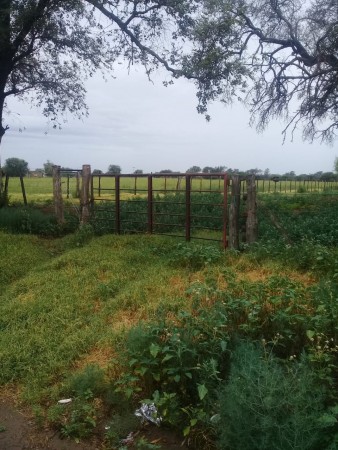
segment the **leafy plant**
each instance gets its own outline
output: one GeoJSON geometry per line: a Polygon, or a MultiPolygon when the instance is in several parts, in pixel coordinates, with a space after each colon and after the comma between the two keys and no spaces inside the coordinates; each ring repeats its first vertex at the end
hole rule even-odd
{"type": "Polygon", "coordinates": [[[2,208],[0,212],[0,229],[6,230],[15,233],[35,234],[39,235],[52,236],[59,235],[61,231],[60,227],[58,226],[54,217],[46,214],[37,209],[26,207],[9,207],[7,208],[2,208]]]}
{"type": "Polygon", "coordinates": [[[216,246],[191,243],[180,243],[175,246],[170,255],[170,261],[173,265],[187,268],[191,270],[199,270],[210,264],[215,263],[219,261],[223,254],[221,250],[216,246]]]}

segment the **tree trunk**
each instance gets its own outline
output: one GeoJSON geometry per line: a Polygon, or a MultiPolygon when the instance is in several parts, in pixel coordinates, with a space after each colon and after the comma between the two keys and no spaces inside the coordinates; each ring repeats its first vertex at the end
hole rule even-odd
{"type": "Polygon", "coordinates": [[[11,0],[0,0],[0,196],[3,190],[2,174],[1,169],[2,165],[1,156],[1,145],[2,139],[8,127],[3,124],[3,113],[5,102],[5,91],[8,78],[11,71],[12,59],[12,52],[10,38],[10,20],[11,0]]]}

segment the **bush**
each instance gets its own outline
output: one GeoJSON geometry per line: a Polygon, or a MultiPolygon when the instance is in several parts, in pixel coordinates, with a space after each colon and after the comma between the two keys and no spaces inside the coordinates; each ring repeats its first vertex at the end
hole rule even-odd
{"type": "Polygon", "coordinates": [[[26,207],[9,207],[0,209],[0,229],[2,229],[14,233],[35,234],[48,236],[60,234],[60,228],[57,223],[55,217],[48,215],[37,209],[26,207]]]}
{"type": "Polygon", "coordinates": [[[323,429],[320,425],[320,421],[324,408],[324,392],[316,385],[313,374],[305,362],[296,363],[291,367],[285,368],[269,353],[265,353],[252,344],[242,343],[234,352],[229,381],[221,392],[220,398],[219,449],[226,450],[317,450],[326,448],[323,429]]]}

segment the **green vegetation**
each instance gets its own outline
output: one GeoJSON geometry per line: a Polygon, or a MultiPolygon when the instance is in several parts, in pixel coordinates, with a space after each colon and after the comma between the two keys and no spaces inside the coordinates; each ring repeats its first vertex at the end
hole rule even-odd
{"type": "MultiPolygon", "coordinates": [[[[17,392],[18,400],[30,405],[38,423],[52,426],[67,438],[80,440],[99,433],[105,449],[123,448],[121,441],[140,424],[132,412],[142,403],[155,403],[163,425],[179,431],[183,440],[199,448],[217,447],[221,450],[263,449],[334,450],[338,442],[338,299],[337,198],[327,193],[315,196],[305,195],[290,196],[272,195],[259,197],[261,241],[242,252],[223,252],[216,244],[180,242],[172,238],[143,235],[96,235],[96,224],[84,226],[74,233],[60,238],[50,238],[0,232],[0,278],[2,289],[0,295],[1,364],[0,379],[3,392],[17,392]],[[72,398],[71,403],[59,404],[58,400],[72,398]]],[[[140,435],[135,448],[155,448],[140,435]]]]}

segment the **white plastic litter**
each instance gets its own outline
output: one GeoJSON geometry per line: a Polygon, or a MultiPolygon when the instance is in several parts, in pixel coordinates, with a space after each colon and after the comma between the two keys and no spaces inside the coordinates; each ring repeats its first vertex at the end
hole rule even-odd
{"type": "Polygon", "coordinates": [[[70,398],[66,399],[62,399],[58,401],[58,404],[67,404],[72,402],[72,399],[70,398]]]}
{"type": "Polygon", "coordinates": [[[156,424],[158,427],[163,419],[158,415],[157,407],[153,404],[149,404],[143,403],[140,408],[135,411],[136,416],[141,418],[142,422],[146,422],[147,421],[156,424]]]}

